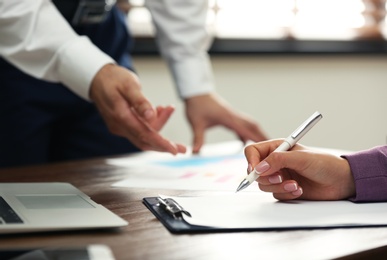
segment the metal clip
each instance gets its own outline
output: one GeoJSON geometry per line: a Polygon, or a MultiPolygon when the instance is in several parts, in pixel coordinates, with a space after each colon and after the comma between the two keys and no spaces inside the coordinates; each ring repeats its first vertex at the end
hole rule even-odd
{"type": "Polygon", "coordinates": [[[72,19],[72,25],[89,24],[94,24],[103,22],[106,18],[116,2],[116,0],[80,0],[76,11],[72,19]]]}
{"type": "Polygon", "coordinates": [[[166,198],[164,199],[160,197],[157,198],[157,199],[162,207],[169,213],[173,216],[176,217],[181,217],[183,213],[188,216],[191,217],[191,214],[182,207],[174,200],[171,198],[166,198]]]}

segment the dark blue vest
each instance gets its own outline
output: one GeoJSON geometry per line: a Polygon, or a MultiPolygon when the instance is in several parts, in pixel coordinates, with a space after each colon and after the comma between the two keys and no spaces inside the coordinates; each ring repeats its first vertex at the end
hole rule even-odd
{"type": "MultiPolygon", "coordinates": [[[[139,150],[127,140],[111,134],[94,105],[77,96],[62,84],[52,83],[34,78],[22,72],[4,60],[0,58],[0,167],[6,167],[45,163],[49,162],[78,159],[127,153],[139,150]]],[[[128,30],[126,16],[115,5],[102,23],[72,26],[78,34],[88,36],[95,45],[113,58],[118,64],[133,70],[130,53],[133,42],[128,30]]]]}

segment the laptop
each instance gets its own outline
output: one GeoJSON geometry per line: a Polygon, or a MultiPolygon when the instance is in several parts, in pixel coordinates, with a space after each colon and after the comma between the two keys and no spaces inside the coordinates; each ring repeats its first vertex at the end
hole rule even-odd
{"type": "Polygon", "coordinates": [[[104,207],[96,203],[85,194],[75,187],[68,183],[0,183],[0,234],[38,232],[72,230],[110,228],[115,228],[128,225],[128,223],[104,207]]]}

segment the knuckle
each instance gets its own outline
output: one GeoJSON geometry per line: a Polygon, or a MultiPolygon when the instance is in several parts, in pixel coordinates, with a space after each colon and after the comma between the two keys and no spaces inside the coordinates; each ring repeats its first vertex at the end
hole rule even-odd
{"type": "Polygon", "coordinates": [[[151,146],[151,139],[149,135],[144,132],[139,133],[136,137],[136,141],[141,145],[141,148],[145,149],[149,149],[151,146]]]}
{"type": "Polygon", "coordinates": [[[123,134],[120,127],[116,125],[112,126],[108,126],[109,131],[113,134],[115,135],[122,136],[123,136],[123,134]]]}
{"type": "Polygon", "coordinates": [[[282,157],[283,159],[282,153],[277,152],[273,152],[270,157],[272,158],[270,159],[276,162],[281,162],[282,165],[282,157]]]}
{"type": "Polygon", "coordinates": [[[244,150],[244,154],[246,155],[250,153],[254,148],[253,144],[248,144],[250,145],[245,146],[244,150]]]}
{"type": "Polygon", "coordinates": [[[146,108],[148,107],[148,103],[146,99],[144,98],[141,98],[137,99],[134,106],[136,110],[140,110],[141,112],[141,110],[146,108]]]}

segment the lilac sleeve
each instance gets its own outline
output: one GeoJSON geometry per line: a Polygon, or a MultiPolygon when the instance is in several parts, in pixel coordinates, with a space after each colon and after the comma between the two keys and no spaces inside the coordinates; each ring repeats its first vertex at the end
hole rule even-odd
{"type": "Polygon", "coordinates": [[[387,201],[387,146],[378,146],[368,150],[362,151],[347,155],[341,156],[346,159],[347,159],[350,165],[352,173],[354,177],[356,189],[356,196],[349,200],[356,202],[387,201]]]}

